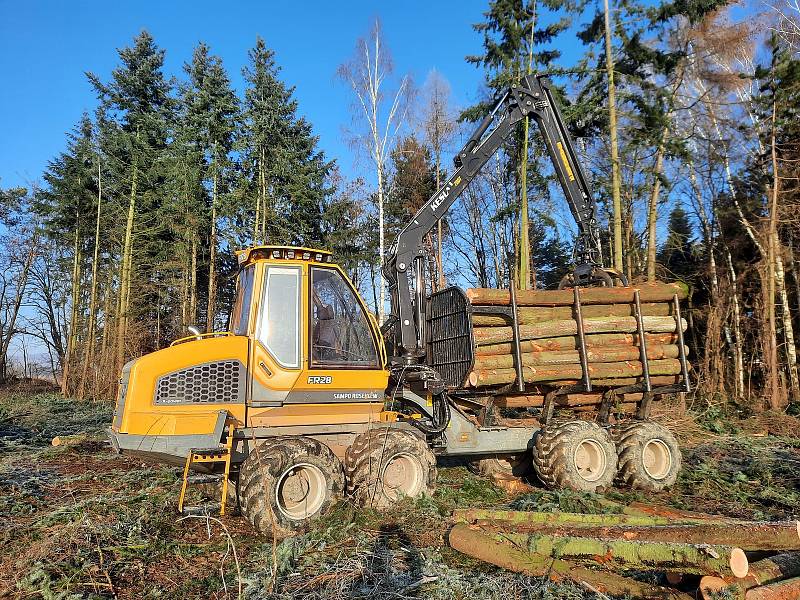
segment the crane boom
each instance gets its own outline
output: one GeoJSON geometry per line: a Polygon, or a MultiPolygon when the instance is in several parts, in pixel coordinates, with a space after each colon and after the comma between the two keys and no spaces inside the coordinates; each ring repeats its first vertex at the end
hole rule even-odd
{"type": "Polygon", "coordinates": [[[405,362],[412,363],[424,357],[424,312],[425,292],[423,240],[495,153],[514,131],[514,126],[527,116],[533,118],[539,128],[571,212],[578,226],[578,236],[576,244],[576,264],[573,276],[576,285],[582,285],[590,280],[594,271],[602,266],[595,202],[548,81],[542,76],[528,75],[517,85],[510,87],[498,100],[454,159],[456,169],[443,185],[415,214],[399,233],[390,249],[383,268],[390,292],[391,312],[383,330],[394,329],[395,354],[405,362]],[[412,271],[415,275],[416,298],[412,298],[409,275],[412,271]]]}

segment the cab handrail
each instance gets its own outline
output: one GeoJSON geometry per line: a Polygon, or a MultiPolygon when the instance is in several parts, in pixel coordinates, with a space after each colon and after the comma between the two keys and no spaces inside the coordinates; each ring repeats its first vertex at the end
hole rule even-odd
{"type": "Polygon", "coordinates": [[[188,342],[205,338],[218,337],[229,337],[235,335],[231,332],[227,331],[220,332],[211,332],[201,333],[196,335],[192,335],[181,338],[175,340],[170,343],[170,347],[176,346],[176,345],[188,342]]]}

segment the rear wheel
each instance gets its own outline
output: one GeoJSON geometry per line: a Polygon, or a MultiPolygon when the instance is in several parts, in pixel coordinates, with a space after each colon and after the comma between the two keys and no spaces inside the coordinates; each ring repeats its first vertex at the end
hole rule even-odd
{"type": "Polygon", "coordinates": [[[387,508],[404,497],[416,498],[424,494],[431,494],[435,488],[436,474],[436,460],[425,440],[409,431],[389,428],[369,430],[357,436],[345,455],[345,469],[351,493],[359,504],[380,509],[387,508]]]}
{"type": "Polygon", "coordinates": [[[238,493],[241,512],[259,532],[281,538],[303,529],[310,521],[322,514],[343,496],[345,482],[341,462],[328,447],[312,438],[298,436],[268,439],[254,449],[242,464],[239,475],[238,493]]]}
{"type": "Polygon", "coordinates": [[[681,469],[681,452],[677,441],[673,434],[664,426],[650,421],[638,421],[623,424],[614,430],[618,454],[618,482],[631,488],[652,491],[660,491],[674,484],[681,469]]]}
{"type": "Polygon", "coordinates": [[[583,421],[570,421],[546,427],[537,434],[533,453],[535,470],[540,480],[548,487],[556,489],[567,488],[575,490],[593,492],[602,490],[611,486],[616,472],[617,456],[614,444],[608,432],[596,423],[583,421]]]}

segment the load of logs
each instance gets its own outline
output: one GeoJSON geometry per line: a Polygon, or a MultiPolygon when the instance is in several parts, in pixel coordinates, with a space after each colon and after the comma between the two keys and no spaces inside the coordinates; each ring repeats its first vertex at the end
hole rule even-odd
{"type": "MultiPolygon", "coordinates": [[[[675,299],[684,300],[689,290],[682,284],[654,283],[634,287],[586,288],[577,290],[580,306],[576,307],[574,290],[520,290],[515,294],[522,375],[528,392],[500,397],[495,404],[502,407],[520,407],[541,406],[543,396],[541,390],[572,385],[583,379],[585,363],[593,388],[616,388],[641,383],[643,375],[641,330],[652,386],[666,386],[679,383],[682,371],[678,326],[675,310],[675,299]],[[635,294],[638,290],[639,321],[638,317],[635,294]]],[[[497,314],[492,308],[512,306],[512,298],[509,290],[475,288],[465,291],[471,305],[475,361],[465,385],[487,392],[514,383],[517,379],[515,352],[515,330],[508,314],[497,314]]],[[[599,403],[600,395],[573,394],[571,398],[560,398],[560,402],[579,407],[599,403]]],[[[640,395],[619,399],[629,403],[639,401],[640,395]]],[[[680,318],[681,334],[686,328],[686,321],[680,318]]],[[[689,350],[684,347],[684,358],[689,350]]]]}
{"type": "Polygon", "coordinates": [[[711,600],[724,590],[728,595],[723,597],[745,600],[797,600],[800,596],[800,522],[748,522],[723,517],[643,505],[624,507],[622,514],[545,513],[478,509],[459,510],[454,513],[455,526],[449,532],[449,543],[456,550],[500,567],[538,577],[546,576],[556,581],[571,580],[593,591],[608,595],[647,599],[687,600],[698,597],[711,600]],[[664,574],[664,585],[656,585],[621,575],[618,571],[654,572],[664,574]]]}

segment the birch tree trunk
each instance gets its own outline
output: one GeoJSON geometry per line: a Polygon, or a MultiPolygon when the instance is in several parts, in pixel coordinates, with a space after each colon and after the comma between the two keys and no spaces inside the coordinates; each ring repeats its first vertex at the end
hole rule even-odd
{"type": "Polygon", "coordinates": [[[609,0],[604,0],[605,48],[606,67],[608,86],[608,104],[611,154],[612,178],[613,243],[613,265],[615,270],[623,272],[622,224],[620,182],[620,170],[618,150],[616,102],[616,96],[614,78],[614,62],[612,54],[612,43],[611,18],[609,0]]]}
{"type": "Polygon", "coordinates": [[[780,179],[778,169],[778,155],[775,138],[775,121],[778,108],[773,94],[772,107],[772,128],[770,132],[770,153],[772,161],[772,191],[769,210],[769,257],[768,274],[769,278],[767,315],[769,320],[769,351],[770,389],[771,393],[770,406],[777,410],[783,409],[788,402],[784,395],[778,376],[779,369],[777,328],[775,321],[775,296],[776,292],[780,295],[782,307],[784,335],[786,342],[790,386],[792,399],[797,399],[800,394],[797,381],[797,357],[794,345],[794,332],[792,326],[792,319],[789,313],[789,303],[786,293],[786,280],[779,246],[778,229],[778,195],[780,191],[780,179]]]}
{"type": "MultiPolygon", "coordinates": [[[[69,381],[72,358],[75,350],[77,331],[78,309],[80,289],[80,273],[81,253],[79,244],[80,240],[80,229],[76,224],[76,228],[73,240],[73,259],[71,281],[70,306],[70,318],[68,328],[66,353],[63,358],[61,392],[63,396],[67,396],[69,389],[69,381]]],[[[78,214],[75,218],[80,218],[78,214]]],[[[78,181],[80,185],[80,177],[78,181]]]]}
{"type": "Polygon", "coordinates": [[[133,231],[137,201],[138,169],[135,159],[134,160],[125,233],[120,271],[119,297],[118,301],[117,322],[116,359],[115,365],[117,372],[121,370],[124,363],[129,303],[129,295],[132,266],[132,249],[133,231]]]}
{"type": "MultiPolygon", "coordinates": [[[[529,232],[529,209],[527,191],[527,181],[529,134],[529,118],[526,114],[523,124],[523,141],[520,158],[520,219],[518,280],[517,284],[520,289],[531,289],[531,262],[529,232]]],[[[534,38],[536,16],[536,5],[535,1],[531,3],[532,12],[530,26],[530,35],[527,74],[532,72],[534,38]]]]}
{"type": "Polygon", "coordinates": [[[667,131],[666,127],[662,133],[657,150],[654,171],[654,181],[649,202],[648,215],[648,236],[647,259],[647,280],[652,282],[656,281],[656,258],[657,242],[656,238],[657,210],[661,184],[661,174],[663,166],[664,145],[666,140],[667,131]]]}
{"type": "Polygon", "coordinates": [[[731,282],[731,298],[733,314],[734,348],[734,366],[735,388],[736,399],[740,399],[744,398],[744,373],[741,325],[741,311],[739,301],[739,295],[737,279],[737,275],[734,268],[730,251],[726,249],[726,255],[731,282]]]}
{"type": "Polygon", "coordinates": [[[391,58],[389,52],[382,47],[382,34],[379,22],[376,20],[368,39],[362,39],[358,42],[355,56],[349,61],[339,66],[338,75],[350,85],[357,98],[357,113],[363,113],[368,131],[362,142],[374,165],[377,185],[376,196],[378,206],[379,234],[379,274],[378,314],[380,323],[384,321],[386,294],[385,276],[382,268],[385,257],[385,217],[384,213],[385,191],[385,163],[391,149],[393,139],[404,121],[406,109],[405,99],[410,83],[407,76],[402,78],[389,106],[384,119],[381,115],[385,93],[384,89],[386,79],[392,72],[391,58]]]}
{"type": "Polygon", "coordinates": [[[719,295],[719,285],[715,253],[716,245],[714,237],[713,225],[703,203],[701,190],[697,178],[693,161],[690,160],[688,164],[689,177],[692,189],[694,195],[704,237],[704,241],[708,252],[708,261],[709,275],[711,282],[711,288],[710,292],[713,305],[719,295]]]}
{"type": "Polygon", "coordinates": [[[95,332],[97,313],[97,298],[100,225],[102,206],[102,179],[101,164],[98,155],[98,192],[92,265],[91,270],[90,295],[87,330],[83,360],[83,367],[77,397],[82,400],[85,396],[86,382],[88,377],[89,365],[94,363],[95,339],[95,332]]]}
{"type": "Polygon", "coordinates": [[[191,234],[191,259],[189,287],[189,323],[193,324],[197,324],[197,233],[194,229],[191,234]]]}
{"type": "Polygon", "coordinates": [[[778,237],[777,232],[777,203],[779,192],[779,180],[778,176],[775,131],[776,103],[773,95],[771,141],[771,155],[773,170],[773,177],[768,216],[768,245],[766,277],[767,283],[764,302],[766,306],[768,326],[767,345],[767,357],[768,381],[767,390],[769,394],[768,401],[771,408],[775,410],[782,410],[787,403],[780,381],[775,303],[777,282],[777,255],[779,250],[776,246],[778,237]]]}
{"type": "Polygon", "coordinates": [[[784,341],[790,385],[790,401],[800,400],[800,382],[798,382],[797,356],[791,311],[786,285],[786,280],[784,264],[780,251],[781,246],[780,239],[773,240],[773,246],[777,249],[775,257],[775,272],[777,292],[780,299],[784,341]]]}
{"type": "Polygon", "coordinates": [[[216,302],[216,257],[217,235],[216,223],[217,215],[218,177],[217,152],[217,145],[215,141],[213,155],[213,167],[214,171],[213,175],[209,245],[209,272],[208,291],[206,319],[206,328],[208,332],[213,331],[215,324],[216,302]]]}

